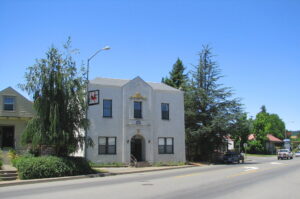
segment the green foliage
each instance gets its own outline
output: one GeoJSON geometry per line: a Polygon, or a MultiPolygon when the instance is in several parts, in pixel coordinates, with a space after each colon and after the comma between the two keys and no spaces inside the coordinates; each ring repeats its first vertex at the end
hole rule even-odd
{"type": "Polygon", "coordinates": [[[235,140],[235,145],[237,149],[241,149],[241,151],[245,151],[244,147],[243,149],[243,144],[248,142],[248,135],[252,133],[253,125],[253,121],[250,117],[250,119],[247,118],[247,114],[245,113],[241,113],[237,118],[235,122],[231,124],[230,136],[235,140]]]}
{"type": "Polygon", "coordinates": [[[128,166],[124,163],[120,162],[104,163],[99,163],[89,162],[90,166],[93,167],[125,167],[128,166]]]}
{"type": "Polygon", "coordinates": [[[17,150],[11,149],[8,151],[8,156],[11,161],[12,161],[17,158],[19,157],[19,156],[16,151],[17,150]]]}
{"type": "Polygon", "coordinates": [[[172,71],[169,73],[170,77],[168,77],[162,78],[162,82],[170,86],[178,89],[182,89],[184,90],[186,86],[187,79],[187,75],[185,74],[184,73],[185,68],[183,65],[182,61],[178,58],[176,62],[173,66],[172,71]]]}
{"type": "Polygon", "coordinates": [[[220,149],[224,145],[226,136],[229,135],[232,124],[236,122],[241,113],[241,105],[238,99],[233,98],[233,93],[231,88],[225,87],[219,83],[221,77],[221,72],[217,64],[213,59],[213,56],[211,50],[208,46],[204,46],[200,54],[200,58],[199,63],[191,73],[192,77],[186,90],[185,95],[185,117],[187,150],[188,160],[211,160],[213,152],[220,149]]]}
{"type": "MultiPolygon", "coordinates": [[[[31,146],[34,151],[38,150],[42,144],[54,147],[55,154],[59,156],[66,156],[83,147],[85,139],[81,134],[79,130],[88,128],[88,122],[85,118],[86,105],[85,100],[86,92],[86,84],[84,68],[79,72],[77,71],[76,64],[71,55],[70,39],[67,43],[64,47],[66,49],[62,54],[57,48],[51,47],[46,54],[46,58],[40,59],[33,66],[29,66],[25,75],[26,80],[26,84],[20,85],[22,89],[27,91],[29,95],[33,95],[34,107],[36,115],[33,119],[29,121],[27,126],[22,136],[22,143],[31,146]]],[[[89,141],[88,145],[92,144],[89,141]]]]}
{"type": "MultiPolygon", "coordinates": [[[[253,132],[255,135],[257,141],[258,141],[265,147],[266,138],[267,134],[271,134],[280,139],[283,139],[285,135],[285,125],[283,121],[281,120],[277,114],[272,114],[268,113],[265,106],[262,106],[261,110],[262,111],[257,114],[255,119],[253,122],[253,132]]],[[[257,149],[257,151],[262,151],[259,149],[257,149]]]]}
{"type": "Polygon", "coordinates": [[[19,177],[21,179],[29,179],[46,178],[55,177],[70,176],[88,174],[94,173],[93,172],[88,163],[84,158],[74,157],[66,157],[44,156],[39,157],[27,156],[23,156],[18,158],[13,161],[13,165],[18,169],[19,177]]]}
{"type": "Polygon", "coordinates": [[[263,142],[260,140],[251,140],[253,141],[248,141],[248,145],[246,150],[247,150],[248,153],[261,153],[259,154],[265,153],[265,148],[263,142]]]}

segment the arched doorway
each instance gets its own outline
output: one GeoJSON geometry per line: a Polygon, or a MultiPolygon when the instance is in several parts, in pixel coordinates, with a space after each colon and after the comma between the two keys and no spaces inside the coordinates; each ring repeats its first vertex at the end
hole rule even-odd
{"type": "Polygon", "coordinates": [[[145,148],[144,139],[143,137],[139,135],[136,135],[131,138],[131,155],[133,155],[136,159],[138,161],[145,161],[145,148]]]}

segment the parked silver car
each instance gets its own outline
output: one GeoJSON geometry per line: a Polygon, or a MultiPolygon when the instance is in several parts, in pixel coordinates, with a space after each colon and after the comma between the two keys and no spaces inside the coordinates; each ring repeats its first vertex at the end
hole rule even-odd
{"type": "Polygon", "coordinates": [[[296,151],[298,152],[295,152],[295,157],[300,157],[300,151],[296,151]]]}

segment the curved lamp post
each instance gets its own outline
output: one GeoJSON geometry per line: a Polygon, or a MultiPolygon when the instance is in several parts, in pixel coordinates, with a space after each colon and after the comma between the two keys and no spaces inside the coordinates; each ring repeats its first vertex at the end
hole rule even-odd
{"type": "MultiPolygon", "coordinates": [[[[94,58],[99,52],[106,50],[110,50],[111,48],[108,46],[106,46],[102,48],[95,52],[92,56],[87,59],[87,78],[86,93],[87,91],[86,96],[86,106],[87,104],[86,111],[86,119],[88,119],[88,113],[89,101],[88,103],[89,99],[89,95],[88,97],[89,93],[89,66],[90,60],[94,58]]],[[[84,149],[84,157],[86,157],[87,145],[85,142],[84,149]]],[[[85,140],[87,137],[87,127],[85,130],[85,140]]]]}

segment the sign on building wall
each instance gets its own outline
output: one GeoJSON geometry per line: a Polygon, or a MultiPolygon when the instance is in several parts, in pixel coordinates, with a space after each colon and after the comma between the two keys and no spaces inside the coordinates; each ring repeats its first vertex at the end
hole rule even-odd
{"type": "Polygon", "coordinates": [[[99,104],[99,90],[92,90],[94,91],[89,91],[88,94],[88,104],[91,105],[99,104]]]}

